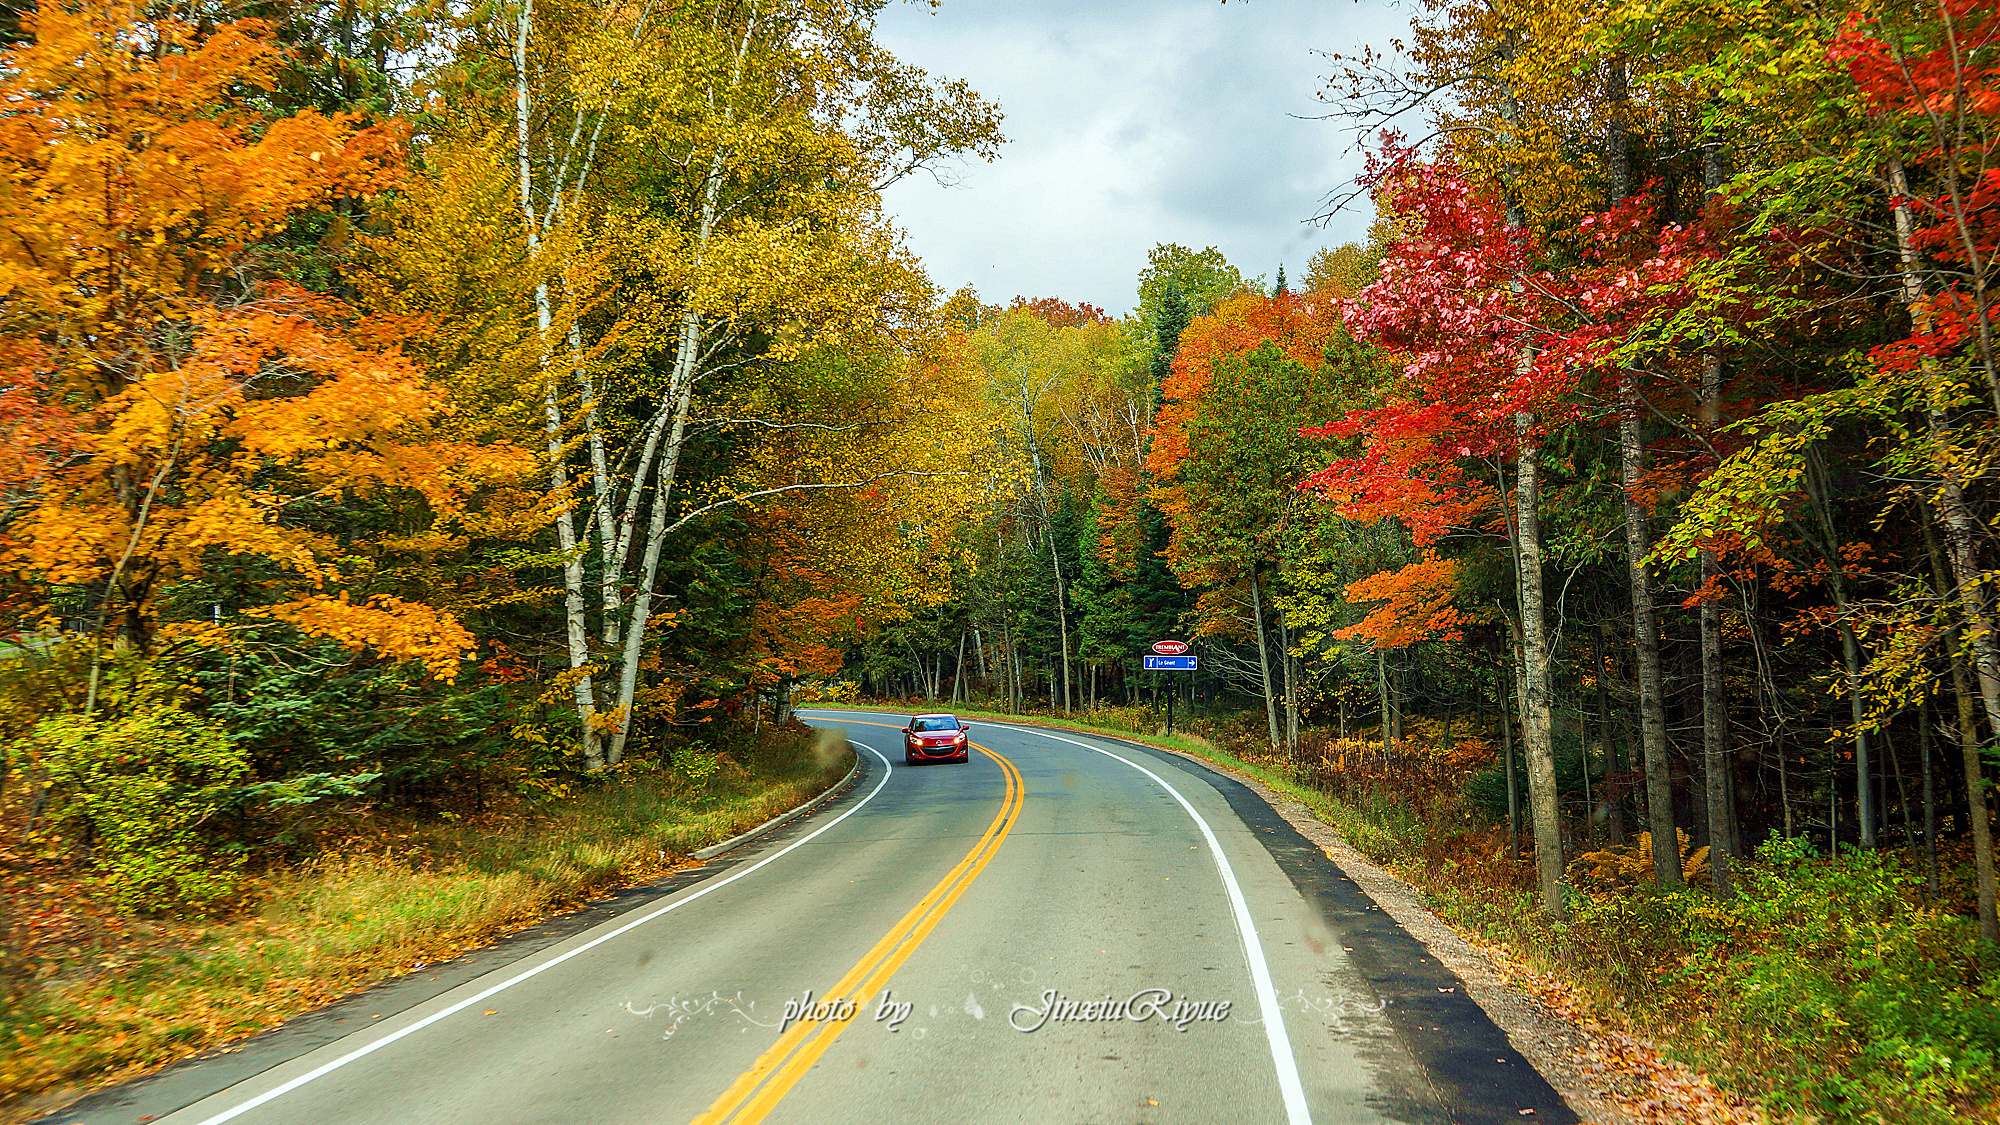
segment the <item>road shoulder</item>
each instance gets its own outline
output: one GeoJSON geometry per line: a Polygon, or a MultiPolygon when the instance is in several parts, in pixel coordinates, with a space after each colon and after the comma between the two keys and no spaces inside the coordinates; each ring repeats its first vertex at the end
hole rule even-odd
{"type": "Polygon", "coordinates": [[[1491,951],[1479,949],[1422,904],[1421,893],[1347,844],[1331,826],[1317,818],[1307,806],[1247,776],[1210,761],[1176,751],[1168,751],[1201,763],[1242,783],[1323,852],[1393,920],[1427,948],[1439,963],[1464,981],[1470,997],[1583,1120],[1608,1125],[1637,1125],[1616,1096],[1617,1077],[1584,1061],[1598,1054],[1590,1032],[1571,1018],[1512,984],[1520,968],[1501,965],[1491,951]]]}
{"type": "Polygon", "coordinates": [[[1240,782],[1318,847],[1398,924],[1428,948],[1440,963],[1465,981],[1469,994],[1518,1051],[1534,1065],[1583,1120],[1598,1125],[1682,1125],[1687,1122],[1761,1124],[1765,1118],[1751,1105],[1716,1089],[1705,1077],[1665,1057],[1656,1046],[1632,1034],[1605,1027],[1583,1015],[1567,986],[1536,973],[1498,948],[1471,940],[1425,906],[1421,892],[1352,847],[1305,804],[1223,764],[1176,748],[1152,747],[1203,765],[1240,782]]]}

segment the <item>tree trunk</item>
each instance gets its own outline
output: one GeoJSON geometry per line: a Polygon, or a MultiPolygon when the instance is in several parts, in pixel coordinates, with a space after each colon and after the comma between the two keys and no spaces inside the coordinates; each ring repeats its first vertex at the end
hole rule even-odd
{"type": "Polygon", "coordinates": [[[1634,812],[1641,832],[1647,832],[1650,821],[1645,771],[1640,749],[1641,741],[1639,733],[1638,702],[1635,677],[1631,706],[1620,706],[1621,734],[1624,767],[1629,776],[1636,771],[1636,783],[1632,785],[1630,792],[1634,812]]]}
{"type": "Polygon", "coordinates": [[[1406,735],[1407,709],[1400,705],[1410,696],[1406,689],[1406,670],[1399,666],[1397,676],[1391,677],[1390,696],[1392,705],[1390,710],[1391,738],[1394,743],[1401,743],[1406,735]]]}
{"type": "Polygon", "coordinates": [[[1296,663],[1289,652],[1291,648],[1286,614],[1281,609],[1277,614],[1280,643],[1279,661],[1282,672],[1284,731],[1284,745],[1288,753],[1296,752],[1298,740],[1298,709],[1296,679],[1296,663]]]}
{"type": "MultiPolygon", "coordinates": [[[[1515,520],[1515,558],[1523,651],[1523,748],[1527,763],[1537,851],[1537,868],[1543,911],[1556,919],[1567,919],[1559,804],[1553,756],[1550,690],[1538,494],[1539,446],[1532,412],[1516,411],[1515,420],[1518,446],[1515,520]]],[[[1506,171],[1508,186],[1505,201],[1507,236],[1517,242],[1522,238],[1527,221],[1512,186],[1520,171],[1511,166],[1506,171]]],[[[1525,382],[1533,369],[1538,348],[1530,331],[1519,340],[1516,362],[1517,381],[1525,382]]],[[[1511,127],[1520,124],[1519,105],[1510,87],[1503,96],[1502,115],[1511,127]]],[[[1510,60],[1521,48],[1517,36],[1510,33],[1501,51],[1510,60]]],[[[1517,277],[1510,286],[1517,295],[1524,291],[1525,283],[1517,277]]]]}
{"type": "MultiPolygon", "coordinates": [[[[1908,796],[1900,766],[1900,759],[1888,735],[1886,725],[1882,732],[1882,753],[1889,766],[1889,775],[1896,785],[1897,804],[1901,814],[1904,846],[1914,851],[1913,820],[1910,811],[1908,796]]],[[[1888,799],[1886,782],[1879,805],[1886,806],[1888,799]]]]}
{"type": "Polygon", "coordinates": [[[666,535],[672,491],[676,478],[691,410],[697,351],[701,337],[698,315],[691,310],[684,317],[680,335],[680,349],[670,387],[672,417],[666,445],[652,493],[648,532],[630,618],[623,638],[613,734],[607,760],[610,765],[620,764],[633,726],[637,683],[660,559],[666,535]]]}
{"type": "MultiPolygon", "coordinates": [[[[1638,496],[1646,470],[1638,371],[1627,367],[1619,374],[1620,442],[1628,579],[1635,631],[1635,681],[1644,782],[1645,817],[1652,843],[1656,885],[1663,888],[1678,884],[1682,877],[1672,803],[1671,776],[1660,659],[1657,614],[1645,559],[1650,550],[1649,512],[1638,496]]],[[[1607,164],[1613,199],[1621,201],[1632,195],[1627,69],[1623,55],[1614,58],[1607,74],[1606,97],[1608,105],[1607,164]]]]}
{"type": "MultiPolygon", "coordinates": [[[[1946,535],[1951,580],[1947,586],[1928,525],[1926,531],[1941,589],[1950,589],[1972,644],[1976,678],[1990,730],[2000,735],[2000,650],[1996,650],[1983,574],[1977,558],[1978,524],[1966,504],[1946,435],[1946,420],[1935,398],[1926,413],[1940,482],[1932,502],[1946,535]]],[[[1981,939],[1989,946],[2000,944],[2000,917],[1996,917],[1996,888],[1991,824],[1987,814],[1979,743],[1963,667],[1954,654],[1951,663],[1960,699],[1962,744],[1975,850],[1981,939]]],[[[1913,240],[1914,222],[1907,200],[1909,189],[1901,161],[1893,159],[1888,164],[1890,200],[1897,237],[1903,299],[1920,334],[1931,327],[1926,288],[1920,275],[1921,261],[1913,240]]]]}
{"type": "Polygon", "coordinates": [[[1014,711],[1018,712],[1024,709],[1026,691],[1023,675],[1023,663],[1021,651],[1016,637],[1012,634],[1010,625],[1008,640],[1008,647],[1011,666],[1012,687],[1011,704],[1014,711]]]}
{"type": "Polygon", "coordinates": [[[1771,702],[1772,696],[1767,687],[1767,680],[1760,674],[1754,683],[1753,700],[1756,713],[1767,718],[1766,726],[1777,767],[1779,790],[1779,805],[1782,821],[1781,829],[1783,838],[1790,839],[1795,836],[1794,819],[1789,789],[1788,752],[1785,747],[1781,727],[1775,728],[1769,724],[1768,717],[1773,714],[1775,705],[1771,702]]]}
{"type": "MultiPolygon", "coordinates": [[[[1060,564],[1054,527],[1051,522],[1048,536],[1055,581],[1060,642],[1062,649],[1061,665],[1062,683],[1062,708],[1065,715],[1071,713],[1071,695],[1070,688],[1071,674],[1067,628],[1067,616],[1064,580],[1060,564]]],[[[1052,708],[1054,696],[1052,691],[1052,708]]]]}
{"type": "MultiPolygon", "coordinates": [[[[1700,653],[1702,674],[1703,759],[1711,876],[1714,893],[1721,898],[1731,898],[1730,862],[1735,845],[1735,829],[1731,806],[1734,783],[1734,767],[1731,758],[1727,691],[1723,663],[1720,591],[1721,569],[1716,551],[1705,548],[1699,551],[1699,564],[1704,593],[1699,610],[1700,653]]],[[[1704,345],[1697,418],[1704,435],[1714,435],[1722,422],[1720,402],[1723,363],[1720,348],[1709,333],[1704,345]]],[[[1703,145],[1704,186],[1712,203],[1722,182],[1720,146],[1712,142],[1703,145]]]]}
{"type": "Polygon", "coordinates": [[[1303,674],[1303,662],[1298,658],[1288,654],[1285,658],[1288,669],[1288,741],[1292,750],[1296,752],[1300,742],[1301,717],[1300,684],[1303,674]]]}
{"type": "Polygon", "coordinates": [[[1939,893],[1936,845],[1936,803],[1934,773],[1932,761],[1932,735],[1929,706],[1927,702],[1919,706],[1919,721],[1920,765],[1922,776],[1922,787],[1924,847],[1928,902],[1936,902],[1939,893]]]}
{"type": "MultiPolygon", "coordinates": [[[[1954,643],[1948,643],[1946,650],[1957,709],[1957,725],[1968,804],[1968,824],[1973,838],[1978,920],[1982,939],[1989,945],[2000,944],[2000,916],[1995,913],[2000,899],[2000,884],[1996,883],[1993,841],[1990,820],[1986,814],[1977,709],[1971,677],[1954,643]]],[[[1953,587],[1932,525],[1924,524],[1924,535],[1936,586],[1941,593],[1953,587]]]]}
{"type": "MultiPolygon", "coordinates": [[[[623,639],[614,730],[606,761],[615,766],[621,761],[633,726],[638,675],[672,496],[691,411],[693,390],[700,366],[699,350],[703,335],[699,311],[690,305],[682,315],[676,360],[667,395],[672,411],[665,447],[655,478],[647,540],[630,621],[623,639]]],[[[693,249],[697,266],[703,260],[718,216],[718,204],[726,153],[719,140],[709,165],[698,229],[693,249]]],[[[734,93],[741,83],[744,63],[758,22],[754,5],[734,57],[729,90],[722,116],[725,127],[734,121],[734,93]]]]}
{"type": "MultiPolygon", "coordinates": [[[[1563,880],[1565,861],[1562,848],[1560,814],[1552,741],[1549,653],[1547,647],[1538,501],[1539,448],[1529,413],[1515,414],[1519,445],[1516,488],[1518,536],[1518,560],[1526,697],[1523,719],[1525,752],[1534,825],[1537,868],[1544,912],[1560,920],[1567,917],[1563,880]]],[[[1524,369],[1532,365],[1532,351],[1524,349],[1520,364],[1524,369]]]]}
{"type": "MultiPolygon", "coordinates": [[[[1873,794],[1873,767],[1870,741],[1863,725],[1866,719],[1865,706],[1861,699],[1862,676],[1859,646],[1851,628],[1843,621],[1839,627],[1849,700],[1850,719],[1855,725],[1854,743],[1855,757],[1856,803],[1860,846],[1871,850],[1878,845],[1877,828],[1880,816],[1873,794]]],[[[1844,597],[1836,602],[1838,612],[1845,613],[1844,597]]]]}
{"type": "Polygon", "coordinates": [[[1277,703],[1270,671],[1270,660],[1267,633],[1261,595],[1261,585],[1253,562],[1248,573],[1253,601],[1253,614],[1255,618],[1257,643],[1260,660],[1260,677],[1264,698],[1270,742],[1274,748],[1282,745],[1278,715],[1277,703]]]}
{"type": "MultiPolygon", "coordinates": [[[[600,409],[598,386],[579,361],[575,371],[583,398],[583,418],[590,450],[594,504],[594,521],[598,528],[601,571],[599,582],[600,622],[604,644],[615,649],[618,643],[619,582],[622,568],[616,564],[615,543],[617,534],[616,483],[611,474],[600,409]]],[[[573,356],[581,356],[580,326],[572,324],[570,335],[573,356]]]]}
{"type": "MultiPolygon", "coordinates": [[[[1600,622],[1598,634],[1599,652],[1599,694],[1600,726],[1605,786],[1604,800],[1607,808],[1607,839],[1611,844],[1622,845],[1626,842],[1623,787],[1612,785],[1610,780],[1616,759],[1615,748],[1619,742],[1620,711],[1614,711],[1609,683],[1615,667],[1613,626],[1610,621],[1600,622]]],[[[1620,764],[1617,771],[1622,774],[1625,768],[1620,764]]]]}
{"type": "MultiPolygon", "coordinates": [[[[1938,504],[1946,540],[1946,556],[1953,573],[1954,591],[1971,640],[1977,680],[1990,729],[2000,731],[2000,646],[1996,646],[1992,620],[1988,612],[1988,594],[1984,586],[1984,575],[1977,558],[1977,542],[1981,529],[1964,498],[1954,467],[1948,463],[1941,466],[1942,477],[1938,504]]],[[[1933,441],[1943,446],[1947,441],[1942,414],[1934,409],[1928,416],[1933,441]]],[[[1939,459],[1950,461],[1948,454],[1939,459]]]]}
{"type": "Polygon", "coordinates": [[[1377,646],[1375,652],[1377,669],[1379,714],[1381,719],[1379,733],[1385,761],[1390,750],[1393,736],[1393,724],[1391,716],[1391,703],[1388,688],[1384,650],[1377,646]]]}
{"type": "Polygon", "coordinates": [[[1652,844],[1656,884],[1664,889],[1682,882],[1682,866],[1674,814],[1657,615],[1646,558],[1651,549],[1648,511],[1638,495],[1646,470],[1636,372],[1626,371],[1620,381],[1621,414],[1620,435],[1628,582],[1632,604],[1635,635],[1635,669],[1641,749],[1645,777],[1647,824],[1652,844]]]}
{"type": "Polygon", "coordinates": [[[1883,818],[1875,793],[1876,780],[1873,758],[1873,746],[1866,727],[1865,705],[1861,698],[1863,675],[1860,648],[1849,621],[1849,600],[1846,595],[1838,537],[1832,514],[1830,481],[1823,479],[1816,458],[1809,453],[1804,482],[1808,499],[1825,536],[1818,547],[1828,567],[1828,582],[1838,616],[1851,723],[1853,727],[1859,846],[1871,849],[1879,845],[1878,830],[1883,818]]]}
{"type": "Polygon", "coordinates": [[[1508,692],[1503,684],[1497,692],[1498,718],[1503,749],[1503,766],[1505,773],[1509,854],[1510,859],[1518,861],[1520,857],[1520,805],[1508,692]]]}
{"type": "Polygon", "coordinates": [[[1991,822],[1987,812],[1975,703],[1969,676],[1962,662],[1954,658],[1950,661],[1957,701],[1959,738],[1968,804],[1968,822],[1974,843],[1979,927],[1982,941],[1991,946],[2000,943],[2000,917],[1996,917],[1996,900],[2000,900],[2000,888],[1996,888],[1996,877],[1991,822]]]}
{"type": "MultiPolygon", "coordinates": [[[[593,682],[588,670],[589,656],[581,554],[578,550],[573,508],[567,505],[556,514],[558,542],[564,555],[565,631],[570,667],[574,676],[572,694],[579,721],[579,741],[586,768],[594,770],[605,764],[596,729],[593,682]]],[[[527,51],[533,23],[533,0],[524,0],[518,16],[513,52],[515,79],[516,152],[519,194],[529,259],[538,260],[541,248],[540,225],[535,212],[530,144],[531,127],[527,51]]],[[[559,394],[555,380],[549,374],[548,354],[552,317],[548,284],[545,279],[536,284],[535,300],[544,384],[544,410],[551,488],[558,496],[569,491],[559,394]]]]}

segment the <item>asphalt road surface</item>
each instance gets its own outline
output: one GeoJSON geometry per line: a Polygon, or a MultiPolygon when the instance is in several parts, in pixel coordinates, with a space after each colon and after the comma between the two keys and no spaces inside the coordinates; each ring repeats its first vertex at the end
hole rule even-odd
{"type": "Polygon", "coordinates": [[[807,721],[845,728],[862,762],[847,790],[815,811],[704,866],[455,961],[400,978],[218,1054],[91,1097],[48,1123],[503,1125],[716,1122],[1130,1123],[1575,1122],[1574,1115],[1427,951],[1363,896],[1326,857],[1239,783],[1178,757],[1111,739],[975,721],[971,763],[903,766],[897,716],[812,710],[807,721]]]}

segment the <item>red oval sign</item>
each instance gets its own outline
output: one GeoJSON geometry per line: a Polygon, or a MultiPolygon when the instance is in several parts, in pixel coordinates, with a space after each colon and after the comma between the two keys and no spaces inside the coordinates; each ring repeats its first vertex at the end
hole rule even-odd
{"type": "Polygon", "coordinates": [[[1152,648],[1153,652],[1163,655],[1179,655],[1187,652],[1190,646],[1187,642],[1178,640],[1161,640],[1153,643],[1152,648]]]}

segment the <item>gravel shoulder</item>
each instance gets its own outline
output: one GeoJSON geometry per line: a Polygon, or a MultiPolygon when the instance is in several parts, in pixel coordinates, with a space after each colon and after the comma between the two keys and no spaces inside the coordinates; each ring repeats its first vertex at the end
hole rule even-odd
{"type": "Polygon", "coordinates": [[[1424,943],[1438,960],[1464,980],[1472,997],[1584,1121],[1600,1125],[1769,1125],[1755,1106],[1715,1089],[1704,1077],[1665,1057],[1653,1043],[1588,1017],[1573,990],[1522,965],[1499,948],[1472,940],[1427,909],[1420,891],[1357,851],[1301,802],[1219,762],[1172,748],[1152,747],[1192,759],[1241,781],[1326,854],[1400,925],[1424,943]]]}

